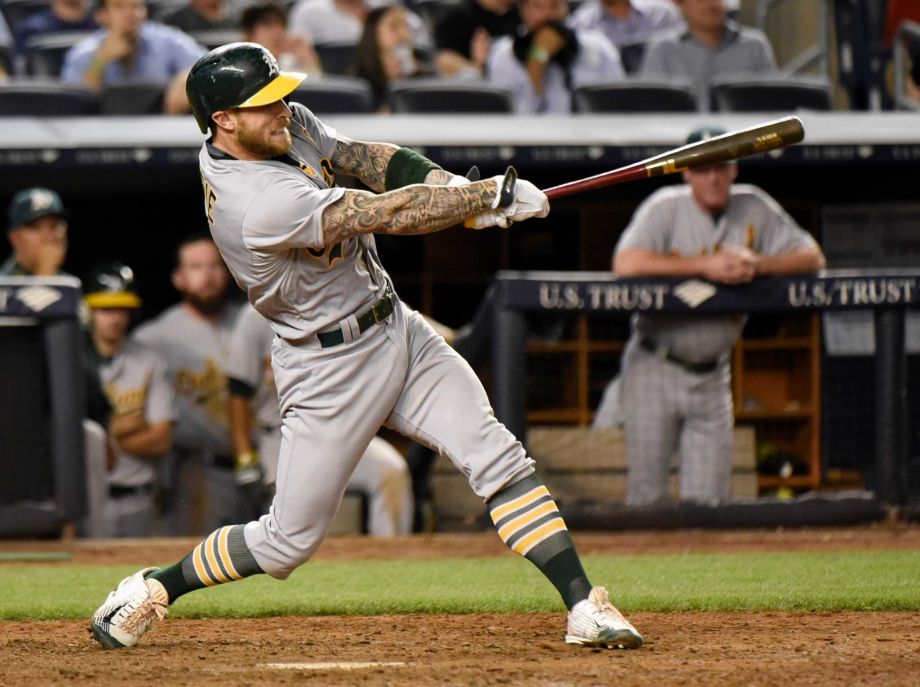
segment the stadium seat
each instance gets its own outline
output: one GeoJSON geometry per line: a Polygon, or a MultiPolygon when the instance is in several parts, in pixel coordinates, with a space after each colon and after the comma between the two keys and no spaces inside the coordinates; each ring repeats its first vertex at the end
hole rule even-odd
{"type": "Polygon", "coordinates": [[[619,46],[619,51],[624,70],[628,74],[633,74],[638,73],[644,56],[647,44],[643,42],[629,43],[619,46]]]}
{"type": "Polygon", "coordinates": [[[573,91],[573,110],[577,113],[614,113],[651,112],[692,112],[697,110],[696,92],[689,84],[628,79],[624,81],[582,85],[573,91]]]}
{"type": "Polygon", "coordinates": [[[60,76],[66,53],[73,46],[91,34],[91,32],[61,32],[35,36],[29,39],[25,48],[27,75],[34,77],[56,77],[60,76]]]}
{"type": "Polygon", "coordinates": [[[189,35],[198,43],[207,49],[211,50],[225,44],[243,40],[241,33],[237,30],[207,30],[203,31],[190,32],[189,35]]]}
{"type": "Polygon", "coordinates": [[[336,43],[318,44],[314,46],[325,74],[338,75],[348,75],[353,74],[357,48],[357,43],[336,43]]]}
{"type": "Polygon", "coordinates": [[[22,23],[22,21],[35,12],[41,9],[47,8],[50,4],[50,0],[0,0],[0,10],[4,16],[11,30],[15,27],[22,23]]]}
{"type": "Polygon", "coordinates": [[[370,113],[374,111],[373,97],[369,84],[363,79],[341,76],[328,76],[319,78],[305,80],[288,98],[294,102],[301,103],[317,114],[370,113]]]}
{"type": "Polygon", "coordinates": [[[114,85],[104,88],[100,97],[100,113],[104,115],[145,115],[162,114],[164,96],[168,83],[160,81],[146,81],[114,85]]]}
{"type": "Polygon", "coordinates": [[[54,81],[38,80],[12,80],[0,85],[0,116],[6,117],[15,116],[58,116],[91,115],[98,113],[99,105],[97,95],[85,88],[66,85],[54,81]]]}
{"type": "Polygon", "coordinates": [[[746,75],[721,78],[714,80],[711,91],[714,108],[721,111],[742,112],[768,112],[791,111],[802,109],[827,111],[833,109],[832,85],[828,79],[821,77],[803,77],[746,75]]]}
{"type": "Polygon", "coordinates": [[[508,90],[484,82],[476,81],[435,79],[410,79],[392,83],[389,89],[389,102],[393,113],[513,113],[512,93],[508,90]]]}

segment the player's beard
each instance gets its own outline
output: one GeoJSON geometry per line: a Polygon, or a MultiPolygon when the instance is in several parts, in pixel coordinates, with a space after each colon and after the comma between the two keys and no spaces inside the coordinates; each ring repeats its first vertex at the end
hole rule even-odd
{"type": "Polygon", "coordinates": [[[224,306],[225,301],[223,293],[217,295],[209,296],[201,296],[186,292],[183,299],[196,310],[205,315],[215,315],[219,313],[224,306]]]}
{"type": "Polygon", "coordinates": [[[247,127],[244,122],[240,121],[237,134],[239,144],[251,153],[264,158],[272,158],[283,154],[289,151],[292,145],[292,139],[288,128],[284,127],[284,137],[273,137],[270,133],[264,133],[260,130],[254,130],[247,127]]]}

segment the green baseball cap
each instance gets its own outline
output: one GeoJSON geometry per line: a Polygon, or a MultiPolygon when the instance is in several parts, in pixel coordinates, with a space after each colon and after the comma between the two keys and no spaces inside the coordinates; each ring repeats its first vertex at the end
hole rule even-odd
{"type": "Polygon", "coordinates": [[[686,144],[691,144],[726,134],[726,130],[720,127],[714,126],[703,126],[692,131],[687,137],[686,144]]]}
{"type": "Polygon", "coordinates": [[[8,231],[30,223],[42,217],[52,215],[68,218],[69,214],[68,210],[64,207],[59,194],[53,190],[46,188],[37,187],[23,190],[15,194],[10,204],[8,212],[8,231]]]}

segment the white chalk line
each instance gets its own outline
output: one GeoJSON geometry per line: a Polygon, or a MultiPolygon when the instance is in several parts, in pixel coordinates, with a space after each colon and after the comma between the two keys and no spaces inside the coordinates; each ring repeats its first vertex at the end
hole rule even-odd
{"type": "Polygon", "coordinates": [[[397,667],[407,665],[406,662],[398,661],[380,661],[358,662],[350,661],[352,662],[303,662],[281,663],[263,663],[257,664],[258,668],[277,670],[356,670],[379,667],[397,667]]]}

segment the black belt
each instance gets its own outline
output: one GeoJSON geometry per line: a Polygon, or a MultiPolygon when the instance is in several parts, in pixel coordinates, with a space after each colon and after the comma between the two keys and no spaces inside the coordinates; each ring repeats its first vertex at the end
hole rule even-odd
{"type": "MultiPolygon", "coordinates": [[[[670,362],[678,365],[688,371],[693,373],[700,374],[709,373],[715,371],[720,365],[720,359],[710,361],[696,362],[691,362],[674,355],[671,351],[666,351],[663,357],[670,362]]],[[[661,348],[654,340],[648,337],[644,337],[640,339],[639,344],[643,350],[656,354],[660,354],[661,348]]]]}
{"type": "MultiPolygon", "coordinates": [[[[371,327],[384,320],[391,315],[394,309],[394,298],[387,292],[371,306],[368,310],[357,317],[358,334],[362,334],[371,327]]],[[[317,333],[317,337],[322,347],[327,348],[336,346],[345,342],[345,336],[341,327],[333,331],[317,333]]]]}
{"type": "Polygon", "coordinates": [[[108,490],[110,498],[121,498],[136,495],[151,494],[155,487],[149,483],[143,485],[133,486],[109,485],[108,490]]]}

